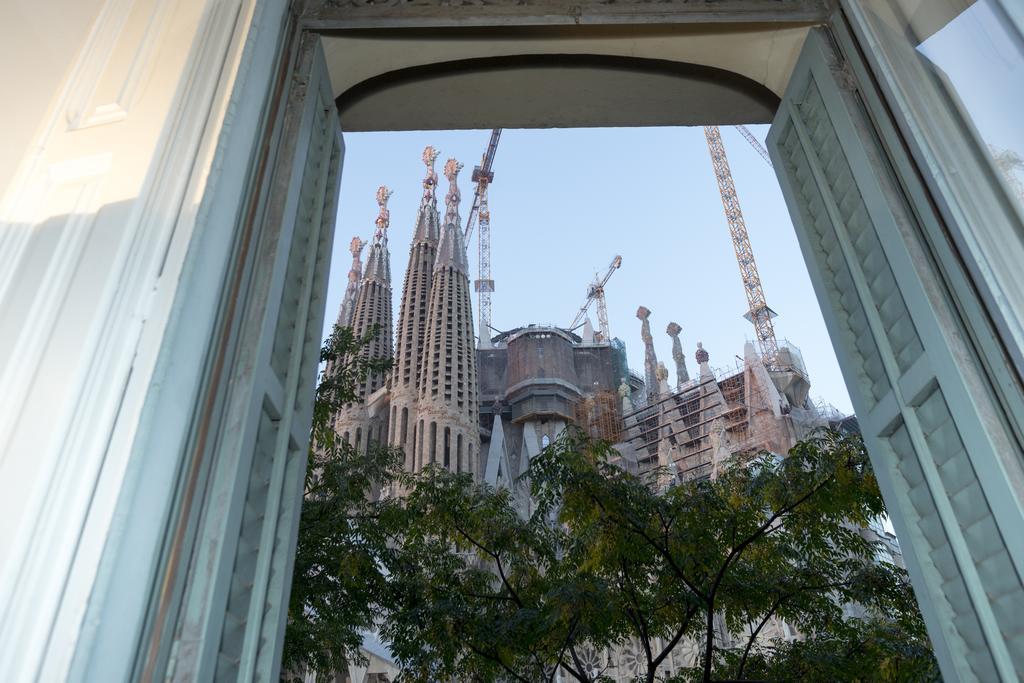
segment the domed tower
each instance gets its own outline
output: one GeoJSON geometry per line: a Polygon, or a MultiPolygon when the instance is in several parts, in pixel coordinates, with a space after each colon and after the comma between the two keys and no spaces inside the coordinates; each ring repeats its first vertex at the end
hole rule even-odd
{"type": "Polygon", "coordinates": [[[478,403],[473,318],[468,277],[468,262],[460,223],[457,175],[462,165],[450,158],[443,169],[450,185],[446,200],[446,213],[438,245],[431,283],[423,361],[420,376],[414,467],[418,470],[432,463],[460,472],[471,472],[479,478],[479,450],[478,403]]]}
{"type": "MultiPolygon", "coordinates": [[[[364,337],[376,326],[377,331],[368,346],[361,351],[364,356],[372,358],[392,358],[392,295],[390,265],[390,258],[387,246],[387,230],[389,226],[389,212],[386,204],[392,192],[382,185],[377,192],[376,197],[379,207],[375,233],[367,257],[352,316],[352,330],[357,339],[364,337]]],[[[385,379],[384,373],[370,373],[366,378],[358,383],[356,388],[357,402],[341,411],[336,423],[336,431],[359,449],[364,449],[372,442],[383,442],[386,438],[386,426],[379,419],[371,423],[365,400],[384,385],[385,379]]]]}
{"type": "Polygon", "coordinates": [[[438,179],[433,165],[439,153],[429,145],[423,152],[423,161],[428,170],[423,183],[423,192],[410,249],[398,319],[395,363],[391,380],[391,411],[389,444],[404,449],[406,457],[405,465],[407,470],[414,470],[413,447],[417,434],[417,403],[420,377],[425,351],[424,345],[432,279],[440,231],[440,221],[435,192],[438,179]]]}

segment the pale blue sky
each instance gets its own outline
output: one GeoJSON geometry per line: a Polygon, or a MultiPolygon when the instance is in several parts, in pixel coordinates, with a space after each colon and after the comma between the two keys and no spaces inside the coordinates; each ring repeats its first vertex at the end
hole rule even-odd
{"type": "MultiPolygon", "coordinates": [[[[643,371],[643,350],[635,311],[640,304],[649,307],[657,352],[673,374],[670,340],[664,331],[669,321],[679,322],[689,370],[698,340],[710,351],[712,367],[735,365],[754,329],[742,316],[747,307],[702,128],[623,128],[605,129],[504,130],[495,159],[495,180],[489,191],[492,225],[493,325],[502,330],[529,323],[569,324],[585,297],[587,285],[619,253],[624,261],[606,288],[611,334],[625,340],[631,367],[643,371]]],[[[353,234],[369,240],[376,215],[375,191],[382,183],[392,189],[390,243],[396,316],[424,169],[419,155],[428,143],[439,149],[438,172],[451,155],[467,165],[460,176],[463,221],[472,199],[471,171],[485,149],[490,131],[347,134],[338,226],[328,299],[327,326],[332,325],[343,293],[350,261],[347,247],[353,234]]],[[[777,311],[776,333],[801,349],[811,378],[812,396],[823,398],[846,413],[852,409],[774,173],[733,127],[721,129],[769,305],[777,311]]],[[[472,277],[476,277],[476,237],[469,246],[472,277]]],[[[753,133],[763,141],[768,126],[752,126],[753,133]]]]}

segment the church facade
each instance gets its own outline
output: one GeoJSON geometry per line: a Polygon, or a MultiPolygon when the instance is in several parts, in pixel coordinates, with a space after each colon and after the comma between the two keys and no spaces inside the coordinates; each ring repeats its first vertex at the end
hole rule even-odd
{"type": "Polygon", "coordinates": [[[368,356],[394,358],[393,368],[386,376],[372,373],[357,387],[357,401],[343,410],[336,419],[336,430],[347,442],[362,450],[376,444],[400,447],[406,455],[405,467],[415,473],[432,464],[479,477],[482,467],[478,421],[478,396],[475,342],[466,250],[459,213],[460,194],[456,178],[463,165],[450,158],[443,169],[449,184],[442,221],[435,193],[438,181],[434,166],[438,153],[429,146],[422,155],[427,171],[409,254],[395,336],[392,340],[390,255],[386,233],[390,222],[387,201],[390,192],[382,186],[377,195],[380,212],[365,268],[361,268],[356,251],[345,300],[355,300],[354,307],[342,306],[337,324],[352,327],[357,339],[370,335],[370,344],[361,351],[368,356]]]}
{"type": "Polygon", "coordinates": [[[388,200],[391,191],[381,186],[376,196],[380,208],[365,264],[359,258],[365,245],[357,236],[351,243],[353,260],[337,322],[370,342],[361,352],[369,357],[394,359],[389,373],[371,373],[358,384],[355,401],[336,417],[336,431],[360,451],[377,444],[402,449],[408,472],[418,472],[431,465],[472,474],[477,481],[514,490],[524,513],[529,511],[529,497],[520,478],[533,458],[571,424],[616,446],[622,467],[641,475],[653,469],[674,473],[673,480],[714,476],[719,466],[732,457],[761,452],[786,453],[801,437],[839,417],[809,401],[810,382],[798,349],[785,341],[769,365],[748,342],[737,367],[712,370],[709,352],[697,341],[695,375],[691,378],[682,349],[682,325],[668,323],[676,381],[670,389],[667,368],[655,357],[650,310],[641,305],[637,312],[645,355],[643,376],[628,369],[624,343],[595,332],[588,319],[579,330],[529,324],[499,333],[479,345],[474,329],[467,256],[459,212],[458,162],[450,158],[443,168],[448,184],[442,213],[438,200],[437,150],[428,146],[421,156],[426,168],[409,251],[397,318],[393,329],[388,200]]]}

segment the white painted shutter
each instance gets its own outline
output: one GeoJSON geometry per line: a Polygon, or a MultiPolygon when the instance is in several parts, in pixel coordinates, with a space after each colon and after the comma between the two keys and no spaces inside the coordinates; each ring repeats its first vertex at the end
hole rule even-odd
{"type": "Polygon", "coordinates": [[[251,264],[242,317],[214,448],[210,457],[211,468],[168,670],[171,680],[277,681],[304,480],[343,148],[334,101],[318,39],[308,34],[300,49],[270,182],[265,186],[255,258],[251,264]]]}
{"type": "Polygon", "coordinates": [[[944,279],[922,238],[918,215],[931,207],[910,205],[888,149],[883,146],[858,89],[865,87],[822,29],[810,33],[768,137],[768,144],[807,265],[901,544],[943,673],[948,680],[1016,680],[1024,674],[1024,522],[1018,476],[1019,446],[1002,421],[954,308],[944,279]]]}

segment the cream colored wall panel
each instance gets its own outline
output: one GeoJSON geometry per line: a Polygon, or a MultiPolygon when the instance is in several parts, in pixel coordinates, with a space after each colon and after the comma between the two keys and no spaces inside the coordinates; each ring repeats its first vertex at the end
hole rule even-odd
{"type": "Polygon", "coordinates": [[[126,118],[143,79],[148,75],[161,33],[168,25],[164,20],[172,5],[171,0],[111,0],[105,7],[81,62],[81,70],[66,114],[71,130],[122,120],[126,118]]]}
{"type": "Polygon", "coordinates": [[[37,136],[28,143],[15,178],[4,186],[0,211],[0,373],[0,503],[0,677],[9,680],[63,680],[72,657],[116,503],[158,351],[226,112],[256,0],[109,0],[97,16],[74,10],[72,2],[56,1],[46,11],[67,10],[79,23],[58,26],[67,37],[89,36],[76,59],[68,51],[51,84],[49,111],[37,118],[37,136]]]}
{"type": "Polygon", "coordinates": [[[82,0],[78,2],[39,2],[35,0],[4,0],[0,5],[0,80],[4,95],[3,125],[0,129],[0,188],[6,188],[53,106],[58,101],[62,87],[68,77],[68,68],[87,40],[90,26],[95,20],[104,4],[103,0],[82,0]]]}

